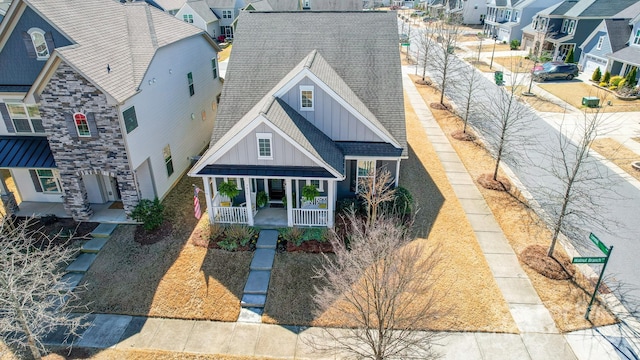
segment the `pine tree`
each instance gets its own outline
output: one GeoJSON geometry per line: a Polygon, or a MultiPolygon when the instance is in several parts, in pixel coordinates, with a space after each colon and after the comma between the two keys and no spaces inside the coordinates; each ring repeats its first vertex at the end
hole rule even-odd
{"type": "Polygon", "coordinates": [[[635,86],[637,83],[636,76],[637,78],[637,67],[634,66],[628,73],[626,77],[625,78],[625,84],[626,86],[631,88],[635,86]]]}
{"type": "Polygon", "coordinates": [[[569,63],[574,63],[574,51],[572,47],[569,51],[569,53],[567,54],[566,61],[564,62],[569,63]]]}
{"type": "Polygon", "coordinates": [[[592,81],[597,82],[599,83],[602,76],[601,72],[600,67],[597,67],[593,73],[592,77],[591,78],[592,81]]]}

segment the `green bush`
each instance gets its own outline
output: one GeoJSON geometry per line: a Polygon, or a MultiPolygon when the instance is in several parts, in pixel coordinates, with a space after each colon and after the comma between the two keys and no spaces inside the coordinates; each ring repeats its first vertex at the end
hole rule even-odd
{"type": "Polygon", "coordinates": [[[244,225],[230,225],[225,230],[225,234],[226,240],[235,242],[241,246],[246,246],[251,240],[257,232],[254,228],[244,225]]]}
{"type": "Polygon", "coordinates": [[[289,228],[285,228],[279,229],[280,234],[285,241],[293,243],[297,246],[299,246],[303,241],[302,239],[305,232],[304,230],[298,227],[293,227],[289,228]]]}
{"type": "Polygon", "coordinates": [[[622,76],[616,76],[618,75],[611,77],[609,83],[610,85],[618,87],[620,82],[621,80],[622,82],[623,78],[622,76]]]}
{"type": "Polygon", "coordinates": [[[617,90],[618,87],[614,85],[612,85],[607,89],[612,90],[617,90]]]}
{"type": "Polygon", "coordinates": [[[516,39],[512,40],[511,39],[510,45],[510,49],[513,50],[517,50],[520,46],[520,41],[516,39]]]}
{"type": "Polygon", "coordinates": [[[146,199],[141,200],[132,211],[131,216],[136,221],[143,223],[143,228],[147,231],[151,231],[160,227],[164,220],[164,207],[156,197],[153,201],[146,199]]]}
{"type": "MultiPolygon", "coordinates": [[[[326,242],[328,239],[328,230],[325,228],[307,228],[304,232],[300,240],[300,244],[306,241],[313,240],[319,241],[320,242],[326,242]]],[[[299,247],[299,244],[295,244],[298,245],[299,247]]]]}
{"type": "Polygon", "coordinates": [[[574,51],[572,47],[569,51],[565,60],[566,63],[574,63],[574,51]]]}
{"type": "Polygon", "coordinates": [[[339,214],[344,214],[352,209],[358,214],[365,214],[366,210],[363,202],[358,198],[345,198],[337,202],[336,212],[339,214]]]}
{"type": "Polygon", "coordinates": [[[637,67],[634,66],[629,72],[625,78],[626,80],[626,86],[631,88],[635,86],[637,83],[637,67]]]}
{"type": "Polygon", "coordinates": [[[597,67],[594,71],[592,75],[591,80],[595,82],[600,82],[602,76],[601,72],[600,67],[597,67]]]}
{"type": "Polygon", "coordinates": [[[624,88],[627,83],[627,79],[623,79],[618,83],[617,87],[620,88],[624,88]]]}
{"type": "Polygon", "coordinates": [[[599,86],[603,87],[607,87],[608,85],[608,83],[603,81],[604,82],[600,82],[599,85],[599,86]]]}
{"type": "Polygon", "coordinates": [[[548,62],[552,60],[553,58],[551,52],[546,51],[542,53],[539,58],[539,62],[548,62]]]}
{"type": "Polygon", "coordinates": [[[604,84],[609,84],[611,77],[611,75],[609,71],[606,71],[604,74],[603,79],[602,77],[602,82],[606,83],[604,84]]]}
{"type": "Polygon", "coordinates": [[[413,198],[409,190],[403,187],[397,187],[395,193],[395,197],[394,201],[393,208],[394,213],[399,214],[411,214],[413,205],[413,198]]]}

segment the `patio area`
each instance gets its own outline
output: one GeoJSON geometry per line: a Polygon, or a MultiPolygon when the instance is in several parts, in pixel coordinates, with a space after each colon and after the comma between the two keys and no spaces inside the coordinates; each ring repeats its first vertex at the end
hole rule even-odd
{"type": "Polygon", "coordinates": [[[254,218],[254,226],[264,228],[274,228],[287,227],[287,211],[285,208],[267,207],[258,209],[258,210],[254,218]]]}

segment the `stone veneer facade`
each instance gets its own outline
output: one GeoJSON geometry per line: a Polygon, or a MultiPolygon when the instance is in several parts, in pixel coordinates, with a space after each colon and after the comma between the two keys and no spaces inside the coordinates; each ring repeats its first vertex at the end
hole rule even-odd
{"type": "Polygon", "coordinates": [[[125,212],[129,215],[139,200],[134,174],[131,168],[118,116],[118,108],[107,103],[106,96],[86,79],[63,62],[59,66],[41,94],[40,107],[44,127],[58,169],[64,193],[63,200],[65,209],[75,220],[87,220],[93,213],[88,200],[87,191],[81,175],[96,174],[108,175],[117,179],[121,198],[125,212]],[[74,137],[70,132],[65,116],[76,112],[90,113],[94,114],[98,134],[89,138],[74,137]]]}

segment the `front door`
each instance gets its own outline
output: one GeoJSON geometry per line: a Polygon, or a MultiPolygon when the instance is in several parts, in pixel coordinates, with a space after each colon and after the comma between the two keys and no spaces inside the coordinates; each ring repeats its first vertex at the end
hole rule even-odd
{"type": "Polygon", "coordinates": [[[285,195],[284,180],[282,179],[269,179],[269,195],[271,199],[276,200],[281,200],[285,195]]]}

